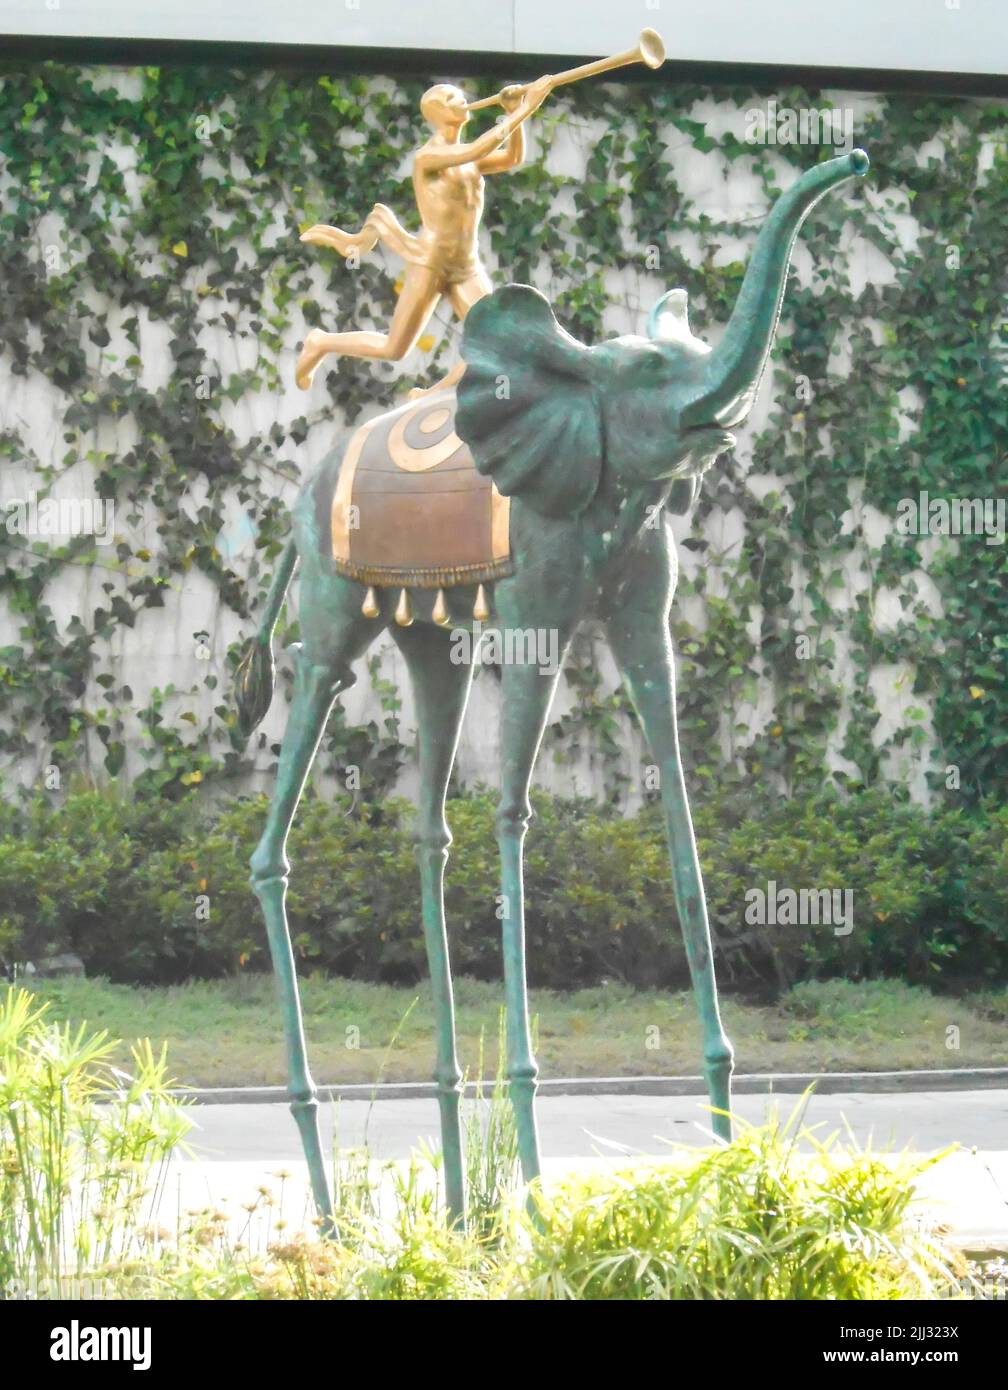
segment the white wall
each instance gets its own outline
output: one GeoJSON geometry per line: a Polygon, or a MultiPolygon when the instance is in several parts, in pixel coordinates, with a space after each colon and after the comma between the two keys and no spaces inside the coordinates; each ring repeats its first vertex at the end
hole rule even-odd
{"type": "MultiPolygon", "coordinates": [[[[152,689],[172,683],[183,693],[196,686],[197,694],[176,696],[168,711],[193,710],[201,724],[221,695],[203,690],[202,681],[211,668],[226,678],[224,659],[228,646],[251,630],[221,604],[213,585],[194,568],[167,596],[165,608],[144,610],[134,628],[120,627],[112,663],[118,681],[129,683],[138,708],[147,704],[152,689]],[[211,667],[201,657],[194,633],[208,631],[211,667]]],[[[728,179],[714,157],[697,153],[684,137],[673,141],[677,178],[686,196],[716,219],[762,218],[767,208],[757,183],[734,170],[728,179]]],[[[0,408],[43,462],[63,456],[60,421],[65,399],[42,376],[13,377],[8,356],[0,356],[0,408]]],[[[460,770],[464,780],[496,782],[496,682],[484,672],[476,685],[460,751],[460,770]]],[[[288,422],[304,414],[305,398],[293,385],[293,343],[284,392],[245,396],[226,413],[239,438],[266,432],[273,421],[288,422]]],[[[612,332],[643,331],[645,312],[667,286],[658,275],[615,271],[611,277],[612,302],[606,325],[612,332]]],[[[68,569],[48,596],[61,622],[104,601],[102,569],[68,569]]],[[[867,551],[886,534],[887,518],[876,518],[875,534],[868,525],[860,552],[847,567],[845,589],[836,593],[837,639],[843,653],[845,614],[868,585],[867,551]]],[[[561,131],[549,152],[549,168],[576,181],[601,127],[587,124],[561,131]]],[[[771,397],[766,382],[749,423],[740,433],[736,461],[738,486],[761,496],[781,480],[751,474],[752,439],[766,421],[771,397]]],[[[601,773],[585,750],[579,762],[564,768],[544,757],[539,781],[557,790],[593,793],[601,789],[601,773]]],[[[881,666],[871,674],[884,714],[881,738],[911,704],[909,672],[881,666]]],[[[892,267],[880,251],[865,242],[849,246],[855,290],[892,278],[892,267]]],[[[157,386],[171,368],[162,325],[147,323],[143,330],[144,384],[157,386]]],[[[240,569],[254,548],[249,524],[238,511],[217,542],[240,569]]],[[[742,533],[742,513],[733,508],[711,512],[705,532],[716,548],[737,545],[742,533]]],[[[230,372],[252,348],[208,327],[202,340],[208,354],[230,372]]],[[[298,464],[307,472],[329,449],[342,421],[318,428],[296,452],[298,464]]],[[[345,699],[351,719],[380,718],[366,675],[345,699]]],[[[148,515],[132,526],[121,511],[116,526],[138,546],[157,547],[156,516],[148,515]]],[[[709,100],[688,114],[713,126],[741,120],[737,107],[709,100]]],[[[921,756],[908,750],[892,768],[922,797],[925,793],[921,756]]],[[[106,428],[96,447],[119,453],[130,446],[135,426],[127,419],[106,428]]],[[[0,500],[24,494],[32,477],[7,466],[0,481],[0,500]]],[[[763,677],[757,705],[746,713],[761,732],[772,719],[768,680],[763,677]]],[[[405,688],[403,664],[391,643],[385,643],[382,670],[405,688]]],[[[66,494],[87,490],[88,468],[84,462],[62,479],[60,490],[66,494]]],[[[641,753],[636,734],[627,729],[626,769],[637,780],[641,753]]],[[[33,782],[51,754],[40,745],[35,762],[15,769],[22,782],[33,782]]],[[[839,105],[853,106],[857,122],[876,99],[833,92],[839,105]]],[[[0,607],[0,645],[17,640],[17,618],[0,607]]],[[[265,724],[266,733],[279,738],[287,706],[278,698],[265,724]]],[[[508,267],[498,265],[485,235],[482,251],[496,281],[507,281],[508,267]]],[[[906,245],[913,245],[915,224],[909,210],[897,219],[906,245]]],[[[799,245],[794,264],[800,278],[808,284],[811,260],[799,245]]],[[[419,353],[399,366],[408,382],[423,363],[419,353]]],[[[736,260],[743,248],[726,242],[717,256],[722,263],[736,260]]],[[[120,72],[101,79],[128,91],[133,78],[120,72]]],[[[862,512],[858,487],[852,483],[850,524],[862,512]]],[[[406,732],[416,725],[407,690],[402,718],[406,732]]],[[[616,684],[611,660],[604,650],[599,656],[609,686],[616,684]]],[[[85,697],[90,708],[101,707],[103,691],[93,684],[85,697]]],[[[695,553],[682,551],[683,572],[691,574],[699,561],[695,553]]],[[[682,247],[691,259],[701,254],[695,238],[683,236],[682,247]]],[[[555,716],[570,708],[570,695],[562,683],[555,716]]],[[[126,771],[135,774],[144,764],[132,746],[126,771]]],[[[677,517],[673,527],[680,537],[689,533],[691,520],[677,517]]],[[[694,603],[685,610],[693,620],[702,622],[702,608],[694,603]]],[[[278,482],[282,496],[291,501],[297,489],[278,482]]],[[[547,266],[538,284],[549,295],[551,285],[547,266]]],[[[851,665],[841,657],[841,679],[850,674],[851,665]]],[[[119,152],[123,167],[129,168],[129,150],[119,152]]],[[[456,332],[442,312],[441,329],[456,332]]],[[[94,746],[95,766],[100,767],[102,749],[94,746]]],[[[844,766],[834,747],[832,766],[844,766]]],[[[397,273],[398,262],[388,259],[390,273],[397,273]]],[[[530,158],[537,158],[534,129],[530,158]]],[[[124,349],[114,339],[109,352],[124,349]]],[[[933,587],[928,599],[938,609],[933,587]]]]}

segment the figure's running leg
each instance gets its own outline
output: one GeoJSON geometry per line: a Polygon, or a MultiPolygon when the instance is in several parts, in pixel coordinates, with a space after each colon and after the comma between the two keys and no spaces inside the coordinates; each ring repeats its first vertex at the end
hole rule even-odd
{"type": "Polygon", "coordinates": [[[455,314],[460,321],[464,320],[470,308],[477,302],[493,292],[493,286],[484,268],[480,264],[467,279],[453,283],[445,291],[455,314]]]}
{"type": "Polygon", "coordinates": [[[351,233],[327,224],[316,224],[300,235],[300,242],[329,246],[345,257],[355,250],[364,256],[371,251],[379,240],[390,249],[407,261],[414,261],[418,253],[419,240],[401,225],[393,212],[386,205],[375,204],[358,233],[351,233]]]}
{"type": "Polygon", "coordinates": [[[438,274],[424,266],[409,266],[388,334],[372,331],[352,331],[340,333],[329,333],[315,329],[307,334],[296,368],[296,382],[301,389],[307,389],[319,364],[327,354],[333,353],[392,361],[400,360],[415,346],[437,305],[441,292],[438,274]]]}
{"type": "MultiPolygon", "coordinates": [[[[474,274],[465,280],[450,285],[445,292],[458,319],[463,322],[472,305],[493,292],[493,286],[483,267],[479,266],[474,274]]],[[[465,363],[460,359],[440,381],[427,388],[415,388],[408,393],[408,399],[412,400],[454,387],[461,378],[465,370],[465,363]]]]}

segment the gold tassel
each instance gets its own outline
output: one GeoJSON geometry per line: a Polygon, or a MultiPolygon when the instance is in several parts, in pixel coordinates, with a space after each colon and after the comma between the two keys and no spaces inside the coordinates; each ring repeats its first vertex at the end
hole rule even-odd
{"type": "Polygon", "coordinates": [[[413,615],[409,595],[407,589],[402,588],[398,604],[395,613],[395,620],[397,624],[403,627],[409,627],[413,622],[413,615]]]}
{"type": "Polygon", "coordinates": [[[361,613],[370,620],[380,616],[380,607],[377,601],[375,591],[373,587],[368,587],[366,594],[361,607],[361,613]]]}
{"type": "Polygon", "coordinates": [[[486,621],[490,616],[490,609],[485,590],[484,585],[480,583],[477,593],[473,609],[473,617],[480,622],[486,621]]]}
{"type": "Polygon", "coordinates": [[[436,600],[432,612],[432,618],[434,623],[442,627],[447,627],[451,625],[451,618],[447,606],[443,588],[439,588],[437,594],[436,600]]]}

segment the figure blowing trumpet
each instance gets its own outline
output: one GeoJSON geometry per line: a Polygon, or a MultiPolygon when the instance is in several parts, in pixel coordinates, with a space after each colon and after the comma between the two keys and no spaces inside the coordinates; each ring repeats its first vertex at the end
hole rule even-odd
{"type": "MultiPolygon", "coordinates": [[[[405,230],[389,207],[376,203],[356,234],[319,223],[303,233],[300,241],[332,247],[344,256],[369,253],[379,240],[407,262],[402,287],[388,332],[354,331],[331,333],[316,329],[307,334],[296,368],[297,386],[307,390],[322,359],[331,353],[390,361],[400,361],[417,343],[442,296],[447,297],[457,318],[462,321],[473,304],[494,289],[478,252],[478,229],[484,201],[484,176],[517,168],[527,154],[523,125],[555,87],[638,61],[656,69],[664,60],[664,45],[655,31],[645,29],[635,49],[526,84],[509,85],[491,97],[470,104],[459,87],[440,83],[424,93],[419,106],[433,133],[414,156],[412,178],[422,230],[416,235],[405,230]],[[490,130],[471,142],[460,138],[471,111],[499,103],[506,113],[490,130]]],[[[465,366],[461,361],[431,391],[452,386],[461,376],[465,366]]]]}

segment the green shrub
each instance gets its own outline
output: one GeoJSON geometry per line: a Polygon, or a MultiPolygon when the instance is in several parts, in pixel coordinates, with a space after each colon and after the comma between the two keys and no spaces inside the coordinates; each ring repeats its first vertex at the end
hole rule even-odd
{"type": "Polygon", "coordinates": [[[719,820],[717,810],[697,818],[713,930],[729,974],[770,979],[782,990],[801,978],[895,976],[917,983],[932,983],[938,978],[1003,978],[1008,959],[1004,924],[972,914],[963,891],[973,860],[984,874],[994,875],[999,835],[1001,856],[1006,852],[1006,824],[988,809],[969,818],[960,810],[941,810],[931,815],[882,791],[869,791],[843,799],[829,795],[780,802],[734,826],[719,820]],[[752,926],[745,922],[744,887],[766,888],[767,882],[797,887],[852,891],[854,927],[849,935],[835,935],[830,927],[752,926]]]}
{"type": "Polygon", "coordinates": [[[798,1131],[796,1113],[785,1125],[775,1121],[758,1128],[743,1125],[734,1143],[699,1156],[688,1152],[672,1162],[571,1178],[545,1197],[540,1223],[528,1225],[528,1251],[519,1261],[509,1296],[540,1299],[639,1300],[701,1299],[824,1300],[933,1298],[951,1286],[955,1275],[939,1245],[909,1218],[913,1179],[937,1159],[914,1162],[815,1144],[814,1135],[798,1131]],[[797,1152],[802,1138],[817,1147],[813,1156],[797,1152]]]}
{"type": "Polygon", "coordinates": [[[84,791],[70,794],[61,804],[39,795],[8,825],[8,832],[0,842],[0,950],[15,961],[35,960],[47,954],[76,949],[93,972],[124,980],[184,977],[195,956],[190,942],[162,935],[160,922],[146,922],[136,895],[143,866],[153,855],[174,855],[176,879],[182,869],[184,846],[197,838],[197,802],[192,798],[178,807],[160,799],[123,800],[111,792],[84,791]],[[159,961],[156,970],[147,968],[152,955],[159,961]]]}
{"type": "MultiPolygon", "coordinates": [[[[969,810],[925,810],[880,792],[772,801],[756,810],[731,800],[697,806],[696,823],[713,933],[723,982],[730,988],[782,990],[804,979],[890,977],[949,986],[998,983],[1008,973],[1008,811],[988,804],[969,810]],[[746,892],[772,881],[783,887],[852,890],[855,929],[837,936],[830,926],[756,926],[746,923],[746,892]]],[[[117,797],[114,792],[74,791],[58,804],[40,796],[0,814],[0,953],[10,965],[72,948],[90,971],[123,982],[160,983],[269,967],[266,939],[246,868],[266,818],[266,797],[211,803],[194,792],[175,802],[117,797]]],[[[565,989],[611,979],[642,987],[681,987],[689,981],[671,886],[662,815],[655,804],[625,819],[609,808],[536,794],[536,817],[527,840],[528,956],[530,981],[540,987],[565,989]]],[[[287,849],[292,863],[288,905],[296,954],[301,965],[364,980],[409,984],[426,973],[410,804],[394,799],[352,808],[309,796],[300,809],[287,849]]],[[[449,819],[455,839],[445,884],[452,959],[456,973],[497,980],[501,974],[494,797],[479,791],[450,801],[449,819]]]]}
{"type": "Polygon", "coordinates": [[[984,976],[996,983],[1003,983],[1005,978],[1004,964],[1008,953],[1008,807],[996,807],[988,802],[985,817],[971,824],[958,871],[961,876],[964,907],[964,930],[959,948],[961,954],[977,961],[984,976]]]}
{"type": "MultiPolygon", "coordinates": [[[[964,1265],[911,1210],[914,1178],[937,1159],[916,1162],[819,1143],[793,1121],[744,1130],[731,1146],[703,1151],[683,1150],[669,1161],[573,1175],[539,1189],[533,1218],[520,1190],[504,1196],[496,1212],[472,1213],[468,1233],[448,1227],[438,1194],[437,1155],[414,1155],[407,1165],[375,1165],[364,1150],[336,1157],[338,1243],[323,1241],[303,1230],[250,1232],[239,1248],[227,1234],[225,1215],[206,1212],[138,1260],[106,1270],[117,1295],[134,1298],[470,1301],[492,1299],[628,1300],[729,1299],[795,1300],[910,1299],[958,1296],[971,1285],[964,1265]]],[[[470,1142],[484,1142],[478,1129],[470,1142]]]]}

